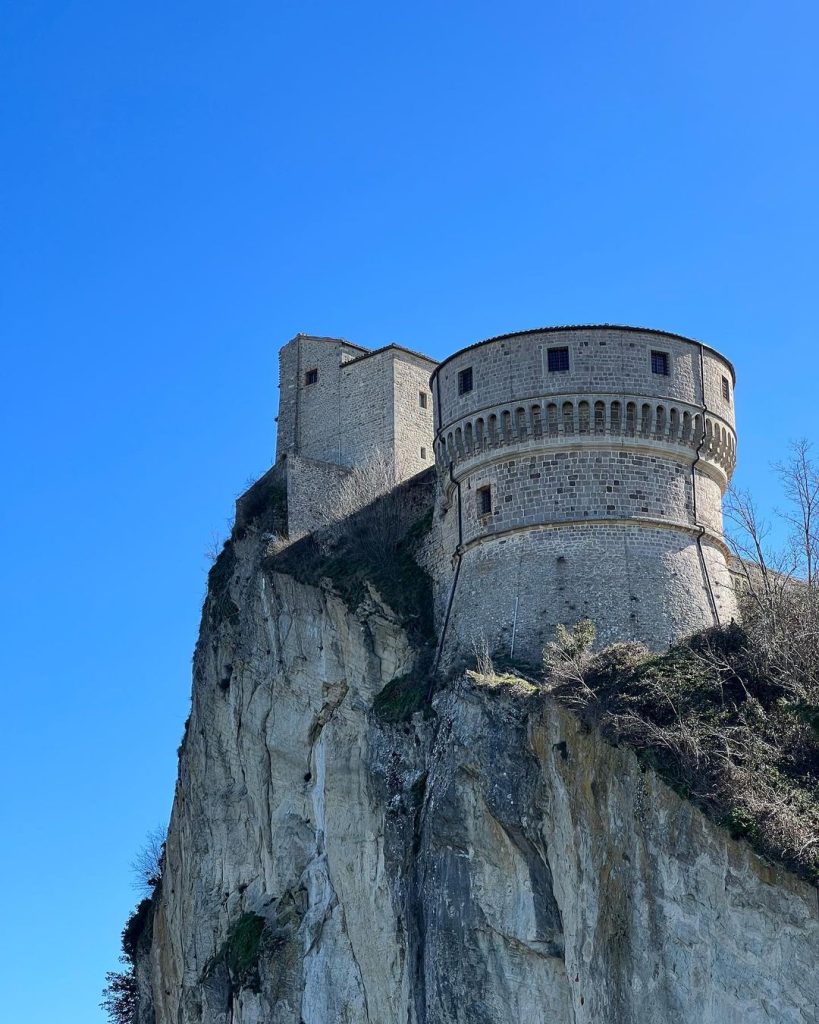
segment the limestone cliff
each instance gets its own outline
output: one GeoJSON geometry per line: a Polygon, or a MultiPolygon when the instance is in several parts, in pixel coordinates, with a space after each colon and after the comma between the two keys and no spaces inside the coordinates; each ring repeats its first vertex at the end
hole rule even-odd
{"type": "Polygon", "coordinates": [[[700,1022],[707,1024],[816,1021],[819,1002],[817,892],[812,886],[760,860],[642,768],[630,752],[609,745],[554,703],[526,685],[487,689],[462,676],[440,689],[425,713],[398,715],[401,688],[419,686],[420,645],[373,588],[364,588],[350,607],[328,579],[312,586],[264,566],[265,539],[253,531],[236,536],[214,570],[195,659],[192,714],[186,732],[161,884],[155,896],[152,924],[139,943],[140,1024],[491,1024],[700,1022]]]}

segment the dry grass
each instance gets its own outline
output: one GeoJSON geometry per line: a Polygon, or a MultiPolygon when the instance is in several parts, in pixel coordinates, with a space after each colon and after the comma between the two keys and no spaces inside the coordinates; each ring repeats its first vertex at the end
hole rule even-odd
{"type": "Polygon", "coordinates": [[[814,675],[782,673],[783,663],[792,670],[798,656],[787,656],[780,648],[784,641],[781,637],[773,661],[768,643],[753,632],[760,625],[752,623],[747,631],[733,625],[700,633],[662,655],[652,655],[638,644],[618,644],[591,655],[589,644],[568,633],[547,651],[546,690],[613,741],[629,744],[676,789],[737,835],[747,837],[757,850],[815,882],[819,880],[819,685],[814,675]]]}
{"type": "Polygon", "coordinates": [[[467,670],[466,675],[476,685],[489,691],[504,692],[520,698],[530,697],[540,692],[540,688],[529,680],[512,673],[492,673],[488,674],[473,670],[467,670]]]}

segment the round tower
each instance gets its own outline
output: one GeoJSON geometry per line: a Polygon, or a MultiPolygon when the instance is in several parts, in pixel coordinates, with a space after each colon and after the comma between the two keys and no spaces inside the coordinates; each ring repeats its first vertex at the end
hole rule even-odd
{"type": "Polygon", "coordinates": [[[491,338],[453,354],[430,377],[436,408],[436,458],[441,478],[444,541],[452,558],[452,574],[442,582],[439,605],[445,625],[444,652],[467,648],[476,634],[484,633],[493,649],[537,660],[544,643],[553,636],[556,625],[589,618],[596,624],[599,643],[636,638],[657,649],[694,630],[731,619],[737,611],[723,534],[721,501],[735,464],[734,395],[735,374],[731,363],[712,348],[681,336],[654,330],[605,325],[540,329],[491,338]]]}

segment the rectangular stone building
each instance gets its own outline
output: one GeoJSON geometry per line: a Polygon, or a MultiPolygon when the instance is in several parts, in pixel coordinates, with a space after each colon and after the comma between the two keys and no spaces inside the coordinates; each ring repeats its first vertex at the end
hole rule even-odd
{"type": "Polygon", "coordinates": [[[289,529],[291,536],[307,532],[333,518],[333,492],[350,470],[363,467],[374,459],[385,459],[393,463],[397,483],[433,465],[433,403],[428,381],[436,362],[394,343],[372,351],[344,340],[299,334],[280,350],[280,389],[276,460],[277,471],[287,479],[289,529]]]}

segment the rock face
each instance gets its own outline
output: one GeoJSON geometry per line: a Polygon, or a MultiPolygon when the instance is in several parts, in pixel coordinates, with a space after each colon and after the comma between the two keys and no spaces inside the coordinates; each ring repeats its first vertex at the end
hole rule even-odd
{"type": "Polygon", "coordinates": [[[486,687],[463,677],[436,694],[432,711],[393,723],[372,706],[387,683],[412,673],[419,653],[396,617],[373,591],[353,610],[325,582],[314,587],[262,568],[260,539],[248,534],[223,554],[213,576],[195,660],[192,715],[185,736],[161,886],[138,966],[140,1024],[531,1024],[809,1022],[819,1020],[819,918],[816,889],[763,862],[640,767],[632,753],[609,746],[562,708],[524,687],[486,687]]]}

